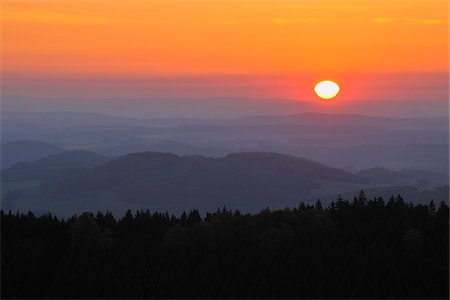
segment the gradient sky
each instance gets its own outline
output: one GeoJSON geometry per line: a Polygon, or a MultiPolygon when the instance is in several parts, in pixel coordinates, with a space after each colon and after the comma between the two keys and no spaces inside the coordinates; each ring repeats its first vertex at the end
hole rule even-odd
{"type": "Polygon", "coordinates": [[[342,86],[341,100],[364,99],[401,99],[446,100],[448,96],[448,0],[384,0],[327,1],[317,0],[295,1],[271,0],[260,1],[216,0],[205,1],[159,0],[66,0],[52,1],[30,0],[2,0],[2,59],[3,95],[30,95],[46,97],[95,98],[118,96],[126,98],[141,97],[240,97],[263,98],[274,97],[307,100],[316,100],[311,90],[315,80],[334,79],[342,86]]]}

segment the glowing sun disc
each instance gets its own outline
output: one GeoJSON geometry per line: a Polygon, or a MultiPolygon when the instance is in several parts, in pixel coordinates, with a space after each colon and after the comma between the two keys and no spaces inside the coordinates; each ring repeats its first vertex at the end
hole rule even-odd
{"type": "Polygon", "coordinates": [[[339,92],[340,88],[338,84],[334,82],[329,80],[318,82],[314,88],[314,90],[318,97],[322,98],[323,99],[331,99],[335,97],[339,92]]]}

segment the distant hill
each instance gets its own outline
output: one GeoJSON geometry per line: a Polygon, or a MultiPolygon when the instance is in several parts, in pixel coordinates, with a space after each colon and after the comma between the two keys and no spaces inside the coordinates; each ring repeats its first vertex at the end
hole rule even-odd
{"type": "Polygon", "coordinates": [[[263,207],[282,202],[295,202],[313,189],[321,189],[321,180],[360,184],[367,183],[366,179],[342,170],[327,167],[315,162],[301,158],[273,153],[234,153],[221,158],[210,158],[202,156],[178,156],[173,154],[153,152],[146,152],[126,155],[95,167],[77,176],[64,180],[57,180],[44,186],[42,190],[47,195],[56,199],[83,198],[95,194],[98,200],[99,194],[104,193],[111,199],[115,199],[122,202],[144,204],[148,206],[165,207],[169,210],[174,207],[199,207],[203,209],[213,209],[223,206],[246,208],[263,207]]]}
{"type": "Polygon", "coordinates": [[[289,125],[344,126],[364,126],[387,127],[398,129],[425,129],[429,130],[436,129],[444,129],[448,128],[449,117],[436,117],[432,118],[420,117],[405,118],[393,117],[377,117],[365,115],[351,114],[338,114],[316,113],[312,112],[310,113],[303,113],[281,116],[251,116],[242,118],[227,120],[226,123],[231,123],[235,125],[289,125]]]}
{"type": "Polygon", "coordinates": [[[310,160],[298,157],[269,152],[240,152],[217,158],[198,155],[180,156],[173,154],[157,152],[147,152],[135,153],[115,158],[109,158],[92,152],[77,150],[62,153],[43,158],[34,162],[20,163],[2,171],[2,183],[5,191],[2,195],[2,207],[24,211],[31,210],[38,213],[50,212],[67,216],[85,211],[108,210],[120,215],[128,209],[146,209],[167,211],[176,213],[197,207],[201,211],[213,210],[224,206],[250,212],[254,212],[266,207],[277,208],[292,207],[303,201],[311,203],[319,197],[325,204],[335,199],[340,194],[345,198],[351,198],[362,189],[371,197],[380,197],[388,198],[393,195],[401,194],[413,202],[434,201],[448,201],[448,187],[437,185],[443,181],[443,174],[414,170],[392,171],[380,168],[369,169],[353,174],[340,169],[332,168],[310,160]],[[417,178],[429,178],[428,184],[433,186],[418,186],[417,178]]]}
{"type": "Polygon", "coordinates": [[[78,165],[87,167],[91,167],[105,162],[109,160],[109,158],[94,152],[85,150],[74,150],[70,151],[63,152],[58,154],[45,157],[33,163],[41,164],[64,165],[78,165]]]}
{"type": "Polygon", "coordinates": [[[3,169],[7,168],[12,165],[19,162],[27,162],[32,161],[51,155],[63,152],[63,150],[61,147],[51,144],[39,141],[25,140],[19,140],[17,141],[9,142],[1,145],[1,168],[3,169]]]}
{"type": "Polygon", "coordinates": [[[423,188],[428,188],[434,186],[440,186],[448,184],[449,180],[449,175],[437,172],[426,171],[422,170],[408,169],[403,169],[398,171],[394,171],[384,168],[372,168],[360,171],[357,174],[362,177],[366,178],[373,183],[378,184],[403,185],[411,185],[423,188]]]}
{"type": "Polygon", "coordinates": [[[198,147],[191,145],[187,143],[174,141],[170,140],[165,140],[161,141],[157,141],[150,143],[129,143],[110,147],[104,148],[100,150],[101,153],[110,156],[120,156],[132,153],[145,152],[149,151],[160,152],[164,152],[171,153],[179,155],[190,155],[202,153],[204,155],[218,156],[222,156],[226,154],[226,151],[220,149],[212,148],[206,148],[198,147]]]}
{"type": "Polygon", "coordinates": [[[411,117],[407,118],[399,117],[383,117],[358,114],[334,114],[315,112],[306,112],[293,114],[269,115],[261,115],[233,118],[212,118],[208,119],[196,118],[131,118],[121,117],[98,113],[60,111],[46,112],[32,112],[2,111],[2,121],[4,125],[9,127],[40,128],[45,128],[61,126],[73,127],[82,126],[110,126],[114,125],[127,126],[141,126],[158,128],[165,127],[188,126],[206,126],[215,125],[238,126],[290,125],[301,126],[365,126],[386,127],[398,129],[423,129],[430,130],[435,129],[444,130],[448,129],[449,117],[411,117]]]}
{"type": "Polygon", "coordinates": [[[91,150],[102,154],[115,156],[145,151],[168,152],[180,155],[198,154],[217,157],[236,152],[274,152],[303,157],[331,166],[353,170],[381,167],[390,169],[411,168],[448,173],[448,160],[449,144],[448,117],[422,118],[377,117],[364,115],[348,114],[303,113],[287,115],[278,115],[258,116],[229,119],[161,119],[125,118],[100,114],[69,112],[23,113],[2,111],[2,138],[6,141],[24,139],[51,140],[74,149],[79,148],[91,150]]]}
{"type": "Polygon", "coordinates": [[[55,179],[61,180],[59,179],[70,177],[77,175],[82,171],[95,166],[106,162],[108,158],[93,152],[82,150],[73,150],[45,157],[35,161],[18,163],[6,169],[2,170],[1,174],[3,181],[12,181],[38,179],[44,180],[55,179]]]}

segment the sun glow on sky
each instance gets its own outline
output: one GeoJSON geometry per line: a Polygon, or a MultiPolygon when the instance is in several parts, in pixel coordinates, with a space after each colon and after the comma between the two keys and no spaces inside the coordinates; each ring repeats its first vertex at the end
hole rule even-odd
{"type": "MultiPolygon", "coordinates": [[[[3,0],[1,17],[3,30],[2,47],[2,73],[54,76],[61,74],[79,76],[90,74],[94,76],[196,76],[221,75],[252,76],[286,76],[302,74],[311,83],[326,77],[341,78],[347,76],[357,85],[359,78],[347,74],[424,73],[448,73],[448,2],[444,0],[395,0],[391,1],[373,0],[310,0],[298,1],[268,0],[264,1],[248,0],[110,0],[65,0],[3,0]]],[[[290,97],[304,97],[304,94],[293,92],[290,97]]],[[[347,85],[348,93],[352,94],[352,85],[347,85]]]]}

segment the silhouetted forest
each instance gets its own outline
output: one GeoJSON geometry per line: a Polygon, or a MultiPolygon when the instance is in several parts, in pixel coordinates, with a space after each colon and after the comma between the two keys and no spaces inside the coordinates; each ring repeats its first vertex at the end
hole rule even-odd
{"type": "Polygon", "coordinates": [[[37,217],[31,213],[25,214],[1,212],[1,298],[193,298],[340,298],[449,298],[449,207],[443,202],[437,206],[432,202],[427,205],[413,205],[404,201],[400,195],[385,202],[382,198],[368,199],[363,192],[350,201],[339,198],[325,208],[318,200],[314,206],[301,203],[297,208],[272,211],[266,209],[256,214],[245,214],[224,208],[202,217],[196,209],[177,217],[164,213],[144,211],[130,212],[118,220],[110,213],[87,213],[64,220],[51,215],[37,217]]]}

